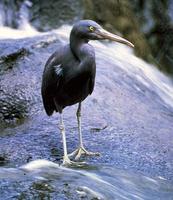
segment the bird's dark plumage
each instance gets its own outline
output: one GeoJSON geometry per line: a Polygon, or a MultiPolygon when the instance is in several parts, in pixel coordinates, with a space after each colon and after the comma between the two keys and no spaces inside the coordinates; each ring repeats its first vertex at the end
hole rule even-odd
{"type": "MultiPolygon", "coordinates": [[[[42,83],[42,95],[44,107],[48,115],[52,115],[53,111],[61,112],[64,107],[83,101],[88,95],[92,93],[94,87],[96,67],[95,62],[95,55],[93,47],[86,42],[86,38],[83,37],[82,30],[79,36],[79,34],[76,27],[74,27],[71,33],[71,43],[58,49],[48,60],[45,66],[42,83]]],[[[85,29],[86,27],[82,24],[77,25],[81,28],[84,26],[85,29]]],[[[86,24],[87,28],[90,26],[86,24]]]]}
{"type": "Polygon", "coordinates": [[[110,33],[105,30],[99,25],[95,22],[91,20],[81,20],[74,25],[71,32],[70,37],[70,43],[60,48],[49,58],[47,62],[43,73],[42,86],[42,95],[44,107],[48,116],[52,115],[54,111],[61,112],[64,107],[83,101],[88,95],[92,93],[94,86],[96,69],[94,48],[89,44],[88,45],[89,40],[97,40],[108,39],[123,43],[133,47],[133,44],[126,40],[116,35],[110,33]]]}

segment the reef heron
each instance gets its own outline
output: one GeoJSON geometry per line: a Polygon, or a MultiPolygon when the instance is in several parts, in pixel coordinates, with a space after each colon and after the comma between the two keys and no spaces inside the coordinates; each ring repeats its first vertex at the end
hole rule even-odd
{"type": "Polygon", "coordinates": [[[93,46],[89,44],[89,40],[104,40],[106,39],[125,44],[131,47],[135,47],[132,43],[125,39],[117,35],[111,33],[102,28],[99,24],[91,20],[82,20],[74,24],[70,34],[70,40],[69,44],[65,45],[57,50],[56,52],[51,55],[46,64],[44,69],[42,81],[42,87],[41,89],[43,102],[45,110],[48,116],[52,115],[54,111],[60,113],[60,126],[59,126],[62,136],[64,154],[63,159],[63,164],[68,165],[76,163],[70,160],[70,156],[75,156],[75,160],[78,160],[82,154],[89,155],[95,155],[99,154],[87,151],[83,145],[81,127],[81,104],[84,99],[93,92],[95,81],[96,68],[95,57],[95,52],[93,46]],[[79,138],[79,147],[74,152],[69,155],[67,154],[67,150],[65,130],[62,113],[64,108],[71,105],[75,104],[78,103],[77,115],[79,138]]]}

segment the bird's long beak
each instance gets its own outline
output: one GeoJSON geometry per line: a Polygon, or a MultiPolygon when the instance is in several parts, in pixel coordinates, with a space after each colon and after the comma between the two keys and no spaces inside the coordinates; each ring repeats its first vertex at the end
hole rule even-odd
{"type": "Polygon", "coordinates": [[[125,44],[131,47],[135,47],[134,46],[132,43],[125,39],[117,35],[111,33],[103,29],[97,29],[96,33],[99,37],[99,39],[106,39],[114,41],[125,44]]]}

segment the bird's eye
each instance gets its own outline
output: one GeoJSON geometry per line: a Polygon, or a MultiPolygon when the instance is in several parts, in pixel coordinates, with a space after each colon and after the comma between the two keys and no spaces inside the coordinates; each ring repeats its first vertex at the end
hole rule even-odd
{"type": "Polygon", "coordinates": [[[94,31],[94,27],[93,26],[89,26],[89,29],[92,33],[94,31]]]}

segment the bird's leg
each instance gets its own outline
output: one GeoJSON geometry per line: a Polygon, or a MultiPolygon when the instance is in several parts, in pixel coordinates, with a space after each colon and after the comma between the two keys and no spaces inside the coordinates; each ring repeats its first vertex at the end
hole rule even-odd
{"type": "Polygon", "coordinates": [[[64,125],[62,113],[60,113],[60,124],[59,128],[61,132],[62,135],[63,145],[64,154],[63,159],[63,165],[71,165],[80,166],[86,163],[82,162],[74,162],[69,159],[67,152],[66,136],[65,133],[65,125],[64,125]]]}
{"type": "Polygon", "coordinates": [[[71,161],[68,156],[67,151],[66,137],[65,132],[65,126],[64,125],[62,113],[60,113],[60,124],[59,128],[61,132],[62,135],[63,145],[64,154],[63,159],[63,165],[70,164],[71,162],[71,161]]]}
{"type": "Polygon", "coordinates": [[[99,153],[95,153],[87,151],[84,146],[83,143],[82,137],[81,126],[81,101],[78,106],[77,113],[76,113],[78,125],[79,142],[79,147],[74,151],[70,154],[68,155],[71,156],[75,156],[75,160],[78,160],[81,156],[82,154],[90,156],[93,155],[100,155],[99,153]]]}
{"type": "Polygon", "coordinates": [[[79,103],[76,115],[77,117],[78,126],[79,140],[79,146],[82,147],[83,147],[82,135],[81,128],[81,103],[79,103]]]}

